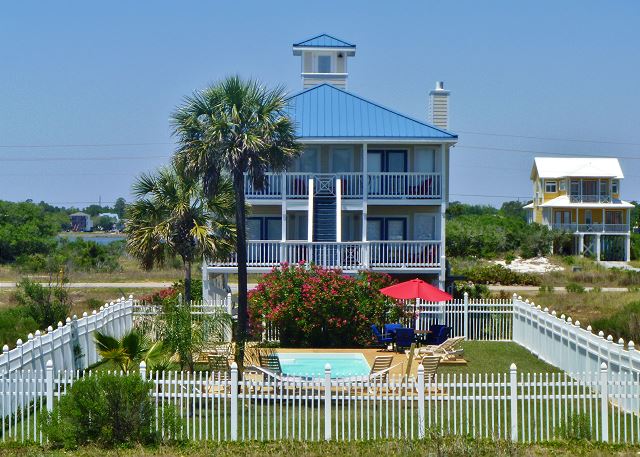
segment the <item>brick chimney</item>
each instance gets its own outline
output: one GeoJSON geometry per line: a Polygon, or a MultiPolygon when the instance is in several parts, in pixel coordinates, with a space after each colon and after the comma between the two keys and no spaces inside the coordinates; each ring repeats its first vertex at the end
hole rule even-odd
{"type": "Polygon", "coordinates": [[[442,81],[438,81],[434,90],[430,90],[429,97],[430,101],[429,106],[429,122],[435,126],[442,129],[448,129],[449,111],[449,98],[450,92],[444,89],[444,84],[442,81]]]}

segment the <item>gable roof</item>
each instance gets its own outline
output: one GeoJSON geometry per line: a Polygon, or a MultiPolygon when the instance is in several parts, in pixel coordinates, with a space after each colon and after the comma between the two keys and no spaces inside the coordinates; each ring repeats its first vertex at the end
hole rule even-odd
{"type": "Polygon", "coordinates": [[[355,48],[355,45],[339,39],[327,34],[321,34],[316,36],[297,43],[293,44],[294,47],[321,47],[328,48],[355,48]]]}
{"type": "Polygon", "coordinates": [[[534,179],[536,170],[540,178],[584,177],[603,177],[620,179],[624,178],[619,162],[617,158],[567,158],[545,157],[535,157],[530,179],[534,179]]]}
{"type": "Polygon", "coordinates": [[[430,140],[458,140],[456,135],[416,119],[404,115],[329,84],[325,83],[303,91],[288,98],[287,113],[295,121],[297,137],[304,138],[379,139],[430,140]]]}

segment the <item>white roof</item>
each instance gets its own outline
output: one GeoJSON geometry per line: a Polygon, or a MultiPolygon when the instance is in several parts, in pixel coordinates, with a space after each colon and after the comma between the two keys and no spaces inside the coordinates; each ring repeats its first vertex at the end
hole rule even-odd
{"type": "Polygon", "coordinates": [[[534,172],[537,168],[538,177],[543,178],[582,177],[597,177],[616,178],[620,179],[624,178],[619,162],[617,158],[567,158],[545,157],[535,157],[531,177],[534,180],[534,172]]]}
{"type": "Polygon", "coordinates": [[[569,197],[565,195],[554,198],[538,206],[545,208],[546,207],[555,208],[561,207],[584,208],[604,208],[609,209],[634,208],[631,203],[618,199],[614,199],[609,203],[572,203],[569,197]]]}

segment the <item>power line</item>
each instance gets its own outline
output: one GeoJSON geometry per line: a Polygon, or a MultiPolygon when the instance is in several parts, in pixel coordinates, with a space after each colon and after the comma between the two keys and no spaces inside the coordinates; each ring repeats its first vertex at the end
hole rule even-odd
{"type": "Polygon", "coordinates": [[[158,159],[169,159],[171,156],[112,156],[110,157],[41,157],[19,158],[0,158],[0,162],[29,162],[52,161],[99,161],[122,160],[135,160],[158,159]]]}
{"type": "Polygon", "coordinates": [[[469,145],[458,145],[454,146],[458,149],[467,149],[488,150],[508,152],[516,152],[536,154],[554,155],[572,157],[595,157],[614,158],[632,160],[640,160],[640,157],[620,156],[615,156],[599,154],[575,153],[566,153],[546,151],[511,148],[505,148],[485,146],[469,145]]]}
{"type": "Polygon", "coordinates": [[[510,134],[489,133],[481,132],[466,131],[456,130],[456,132],[468,134],[489,136],[493,136],[515,138],[532,139],[537,140],[556,141],[579,142],[585,143],[608,144],[640,146],[640,143],[626,142],[622,142],[599,140],[594,140],[570,138],[548,137],[531,136],[510,134]]]}
{"type": "Polygon", "coordinates": [[[7,149],[28,149],[51,148],[91,148],[114,147],[129,147],[148,146],[169,145],[174,144],[169,142],[147,142],[145,143],[98,143],[90,144],[92,143],[84,144],[41,144],[27,145],[23,144],[5,145],[0,145],[0,148],[7,149]]]}

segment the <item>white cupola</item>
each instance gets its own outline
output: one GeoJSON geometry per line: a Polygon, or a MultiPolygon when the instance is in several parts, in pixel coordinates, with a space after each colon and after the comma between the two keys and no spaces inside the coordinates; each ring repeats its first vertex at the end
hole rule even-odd
{"type": "Polygon", "coordinates": [[[331,84],[341,89],[347,89],[347,58],[355,56],[356,46],[326,34],[322,34],[293,44],[293,55],[302,57],[301,62],[301,73],[304,89],[325,83],[331,84]]]}

